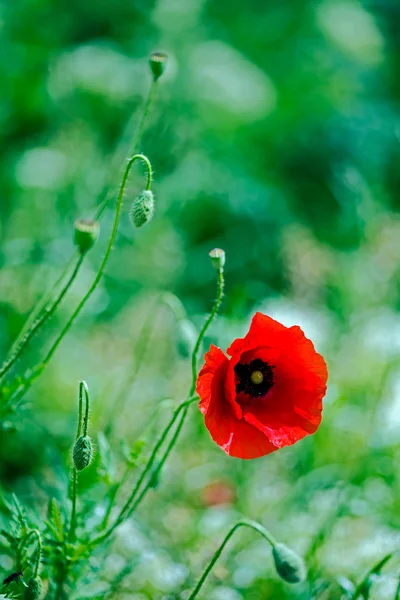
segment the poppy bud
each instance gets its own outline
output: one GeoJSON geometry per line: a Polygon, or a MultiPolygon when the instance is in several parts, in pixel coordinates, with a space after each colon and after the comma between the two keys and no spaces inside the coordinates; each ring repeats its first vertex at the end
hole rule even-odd
{"type": "Polygon", "coordinates": [[[37,576],[38,577],[31,577],[28,582],[24,594],[24,600],[37,600],[41,597],[43,587],[41,579],[37,576]]]}
{"type": "Polygon", "coordinates": [[[302,558],[285,545],[281,543],[278,543],[273,546],[272,552],[276,570],[280,577],[288,583],[297,583],[303,581],[306,577],[306,569],[302,558]]]}
{"type": "Polygon", "coordinates": [[[134,201],[132,205],[130,215],[132,223],[136,228],[140,228],[151,220],[153,216],[154,212],[154,193],[150,190],[143,190],[139,195],[134,201]]]}
{"type": "Polygon", "coordinates": [[[96,241],[99,235],[100,226],[99,222],[90,220],[79,219],[75,221],[74,241],[80,252],[83,254],[92,248],[96,241]]]}
{"type": "Polygon", "coordinates": [[[73,448],[73,462],[76,470],[80,471],[86,468],[91,462],[93,455],[93,447],[91,439],[89,436],[80,436],[76,441],[73,448]]]}
{"type": "Polygon", "coordinates": [[[149,61],[150,66],[155,82],[159,79],[163,73],[165,69],[168,57],[167,53],[159,52],[153,52],[150,54],[149,61]]]}
{"type": "Polygon", "coordinates": [[[192,355],[193,350],[195,346],[198,336],[198,332],[195,326],[190,320],[186,319],[180,319],[177,324],[177,348],[179,353],[182,357],[187,358],[192,355]]]}
{"type": "Polygon", "coordinates": [[[225,251],[219,248],[215,248],[209,252],[209,255],[211,259],[211,261],[215,269],[219,270],[222,269],[225,263],[225,251]]]}

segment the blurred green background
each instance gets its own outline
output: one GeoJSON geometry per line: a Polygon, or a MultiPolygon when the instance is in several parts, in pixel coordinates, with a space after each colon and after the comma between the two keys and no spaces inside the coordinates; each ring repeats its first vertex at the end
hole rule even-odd
{"type": "MultiPolygon", "coordinates": [[[[122,437],[131,445],[144,438],[146,453],[174,404],[185,397],[190,381],[190,363],[178,354],[174,313],[159,301],[166,290],[179,297],[196,327],[200,326],[215,296],[215,275],[206,253],[216,245],[226,250],[226,294],[222,313],[206,338],[225,349],[233,338],[244,335],[254,310],[261,310],[288,325],[299,324],[326,358],[331,376],[322,425],[315,435],[273,455],[248,462],[227,457],[212,441],[196,408],[192,408],[182,437],[162,475],[160,484],[131,522],[121,529],[104,565],[95,557],[72,598],[104,597],[109,582],[127,565],[129,574],[114,599],[170,599],[189,589],[232,522],[241,514],[262,522],[279,538],[307,557],[314,589],[280,583],[272,567],[269,547],[250,532],[239,532],[205,586],[202,597],[211,600],[342,598],[336,579],[357,581],[373,563],[400,546],[400,388],[399,381],[400,319],[400,218],[400,3],[396,0],[274,0],[156,0],[85,0],[4,0],[0,2],[0,129],[2,137],[0,168],[0,351],[4,357],[34,306],[62,272],[73,254],[73,220],[94,215],[104,183],[111,176],[117,188],[118,168],[151,81],[146,57],[154,49],[167,51],[169,60],[140,149],[149,156],[155,170],[156,217],[144,230],[133,231],[128,218],[129,204],[144,185],[140,167],[132,178],[114,251],[101,285],[42,376],[26,396],[27,405],[17,420],[17,432],[0,435],[0,480],[3,491],[18,493],[20,500],[44,514],[48,495],[65,496],[70,445],[75,432],[77,383],[86,378],[93,396],[91,435],[106,429],[119,473],[122,437]],[[139,339],[145,321],[152,331],[146,349],[139,339]],[[333,583],[327,592],[320,588],[325,580],[333,583]]],[[[36,363],[90,284],[101,261],[113,220],[112,203],[103,220],[101,240],[90,254],[71,292],[18,368],[36,363]]],[[[391,562],[373,585],[370,598],[394,599],[400,565],[391,562]]],[[[93,514],[101,514],[108,477],[93,492],[89,475],[83,483],[93,502],[93,514]]],[[[102,473],[101,456],[93,469],[102,473]]]]}

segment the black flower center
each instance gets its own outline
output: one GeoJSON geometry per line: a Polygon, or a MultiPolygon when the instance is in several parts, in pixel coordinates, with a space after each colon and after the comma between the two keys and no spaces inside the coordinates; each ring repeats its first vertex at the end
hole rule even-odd
{"type": "Polygon", "coordinates": [[[252,396],[253,397],[260,397],[265,395],[272,387],[274,383],[274,379],[273,366],[272,366],[260,359],[256,359],[247,364],[237,363],[234,369],[236,376],[236,393],[243,392],[252,396]]]}

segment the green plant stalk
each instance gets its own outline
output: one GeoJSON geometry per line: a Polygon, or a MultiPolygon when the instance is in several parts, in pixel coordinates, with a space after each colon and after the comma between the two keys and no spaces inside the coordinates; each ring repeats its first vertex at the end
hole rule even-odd
{"type": "Polygon", "coordinates": [[[217,296],[212,310],[209,316],[206,320],[200,332],[195,345],[192,356],[192,381],[189,396],[192,396],[195,390],[197,377],[197,368],[198,356],[205,333],[218,312],[222,302],[224,291],[224,272],[222,267],[218,271],[218,287],[217,296]]]}
{"type": "MultiPolygon", "coordinates": [[[[199,333],[192,355],[192,380],[190,390],[188,395],[188,399],[177,408],[173,417],[167,427],[162,436],[162,441],[159,445],[160,448],[166,438],[169,431],[182,410],[182,414],[180,420],[167,448],[157,467],[139,496],[130,509],[127,515],[128,518],[137,508],[151,487],[151,482],[153,478],[158,476],[169,455],[176,443],[185,421],[188,410],[188,406],[196,397],[192,398],[195,391],[197,376],[197,364],[198,356],[202,341],[207,330],[218,312],[222,302],[224,287],[224,283],[223,268],[218,270],[218,287],[217,296],[212,310],[199,333]]],[[[144,475],[139,485],[135,486],[134,492],[129,501],[129,505],[133,500],[144,478],[144,475]]],[[[149,471],[152,465],[146,465],[146,475],[149,471]]]]}
{"type": "MultiPolygon", "coordinates": [[[[142,112],[141,116],[132,141],[131,146],[131,150],[128,155],[134,154],[138,149],[143,134],[144,128],[152,106],[156,93],[157,86],[157,82],[153,81],[149,90],[142,112]]],[[[98,208],[96,213],[95,220],[99,220],[102,216],[105,210],[111,199],[107,192],[105,192],[105,197],[98,208]]]]}
{"type": "Polygon", "coordinates": [[[367,573],[363,579],[357,586],[352,596],[352,600],[356,600],[363,592],[371,575],[379,574],[382,569],[387,562],[393,557],[394,553],[392,552],[388,554],[371,568],[367,573]]]}
{"type": "Polygon", "coordinates": [[[128,159],[123,176],[117,200],[117,206],[112,230],[106,250],[105,254],[94,280],[88,291],[79,303],[50,349],[43,361],[35,368],[32,375],[26,383],[25,388],[27,389],[31,384],[44,370],[61,342],[96,289],[103,275],[108,262],[117,233],[122,208],[124,195],[128,179],[132,166],[137,160],[141,160],[145,165],[147,169],[147,177],[146,190],[150,189],[152,178],[152,169],[151,164],[148,158],[141,154],[137,154],[128,159]]]}
{"type": "Polygon", "coordinates": [[[0,378],[2,378],[12,367],[21,355],[31,340],[38,331],[50,318],[55,312],[75,280],[78,274],[84,259],[85,255],[81,253],[70,276],[54,301],[46,306],[41,314],[31,325],[26,332],[24,336],[9,358],[5,361],[0,370],[0,378]]]}
{"type": "Polygon", "coordinates": [[[35,578],[38,576],[39,572],[42,554],[43,545],[42,544],[42,540],[40,532],[36,529],[34,529],[29,532],[23,542],[23,546],[24,546],[28,543],[29,539],[32,535],[35,535],[37,539],[37,545],[38,545],[36,561],[35,566],[33,573],[33,577],[35,578]]]}
{"type": "Polygon", "coordinates": [[[10,355],[14,353],[19,345],[22,339],[35,321],[50,302],[57,290],[61,285],[62,281],[66,278],[71,266],[75,260],[75,255],[72,255],[69,261],[65,266],[62,272],[57,279],[51,286],[44,296],[39,299],[30,314],[19,334],[14,341],[9,353],[10,355]]]}
{"type": "Polygon", "coordinates": [[[125,470],[124,474],[119,482],[115,484],[114,488],[110,494],[109,503],[104,516],[103,520],[101,524],[101,529],[105,529],[107,527],[109,519],[117,497],[118,492],[124,484],[125,484],[132,469],[132,465],[128,465],[125,470]]]}
{"type": "MultiPolygon", "coordinates": [[[[133,154],[140,143],[146,122],[151,110],[156,93],[157,86],[157,82],[153,81],[150,87],[139,122],[134,135],[131,146],[132,150],[130,154],[133,154]]],[[[30,330],[36,322],[31,325],[27,325],[28,329],[21,343],[23,348],[20,348],[19,341],[24,332],[23,331],[14,343],[11,353],[12,362],[9,366],[7,360],[0,371],[0,379],[15,362],[29,340],[24,340],[28,334],[30,340],[39,328],[37,326],[31,335],[30,330]],[[15,360],[12,358],[18,353],[15,360]],[[2,369],[5,369],[3,374],[2,369]]],[[[104,211],[110,200],[108,196],[97,211],[96,220],[101,218],[104,211]]],[[[30,383],[28,382],[16,397],[17,399],[29,389],[30,383]]],[[[52,313],[53,314],[65,294],[61,290],[62,297],[56,300],[57,305],[52,313]]],[[[42,309],[42,302],[40,302],[38,310],[33,312],[39,314],[42,309]]],[[[53,290],[63,278],[64,273],[52,288],[53,290]]],[[[43,323],[52,315],[47,315],[45,311],[43,323]]],[[[41,369],[39,369],[33,379],[40,375],[41,369]]],[[[70,260],[64,272],[69,268],[70,260]]],[[[72,280],[67,288],[68,289],[72,283],[72,280]]]]}
{"type": "Polygon", "coordinates": [[[141,330],[137,341],[135,345],[135,350],[133,353],[136,358],[132,367],[129,371],[129,378],[122,391],[117,397],[112,407],[112,413],[107,420],[107,425],[105,429],[105,435],[109,436],[112,432],[114,424],[113,416],[123,414],[127,403],[127,398],[126,389],[133,385],[146,357],[147,351],[154,324],[156,318],[154,309],[152,308],[149,313],[141,330]]]}
{"type": "Polygon", "coordinates": [[[250,520],[241,520],[231,528],[218,548],[215,552],[211,560],[205,569],[196,586],[188,598],[188,600],[194,600],[198,594],[206,579],[209,574],[220,557],[229,540],[240,527],[248,527],[256,531],[265,538],[272,547],[276,545],[276,541],[269,531],[258,523],[250,520]]]}
{"type": "Polygon", "coordinates": [[[187,415],[188,405],[197,399],[197,396],[193,396],[195,390],[197,377],[197,364],[198,356],[202,341],[207,330],[218,312],[222,302],[224,287],[224,275],[223,268],[218,270],[217,291],[217,296],[210,314],[206,320],[200,332],[192,354],[192,380],[189,393],[187,399],[176,408],[169,422],[154,447],[150,457],[137,482],[131,494],[119,514],[114,523],[107,531],[96,538],[91,543],[91,545],[96,545],[110,536],[119,525],[135,511],[151,487],[151,482],[160,472],[168,457],[176,443],[187,415]],[[154,463],[158,452],[164,443],[169,433],[182,411],[182,414],[174,434],[163,456],[153,474],[149,477],[148,482],[135,502],[135,499],[140,490],[141,486],[154,463]]]}
{"type": "MultiPolygon", "coordinates": [[[[83,429],[83,435],[86,436],[88,427],[90,404],[89,392],[88,387],[85,381],[81,380],[79,384],[78,420],[78,424],[75,442],[80,437],[83,429]],[[83,391],[85,394],[85,415],[83,419],[83,391]]],[[[77,495],[78,473],[77,469],[74,466],[72,476],[72,505],[70,523],[70,527],[68,537],[69,541],[73,541],[75,535],[77,506],[77,495]]]]}
{"type": "Polygon", "coordinates": [[[400,600],[400,578],[399,576],[399,581],[397,586],[394,598],[394,600],[400,600]]]}
{"type": "MultiPolygon", "coordinates": [[[[158,477],[169,455],[176,443],[185,421],[188,410],[188,403],[185,403],[179,422],[163,456],[154,470],[150,475],[148,479],[148,482],[132,505],[128,512],[124,518],[128,519],[139,506],[146,495],[152,486],[152,481],[158,477]]],[[[198,400],[197,395],[193,400],[198,400]]]]}
{"type": "Polygon", "coordinates": [[[129,509],[130,505],[134,500],[142,484],[154,463],[158,452],[162,446],[174,424],[182,411],[190,404],[199,398],[196,396],[181,403],[175,410],[170,420],[157,441],[149,458],[127,501],[125,503],[115,521],[106,532],[93,539],[90,543],[91,546],[95,546],[109,537],[121,523],[125,520],[126,514],[129,509]]]}

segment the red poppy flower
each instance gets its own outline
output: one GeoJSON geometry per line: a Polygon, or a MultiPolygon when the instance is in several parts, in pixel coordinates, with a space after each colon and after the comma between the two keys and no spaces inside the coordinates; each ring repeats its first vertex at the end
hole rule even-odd
{"type": "Polygon", "coordinates": [[[204,416],[206,426],[215,442],[229,455],[245,459],[255,458],[271,453],[285,446],[293,444],[307,435],[315,432],[321,422],[322,400],[326,392],[327,370],[323,357],[316,352],[312,343],[298,326],[288,328],[269,317],[256,312],[246,337],[235,340],[227,351],[228,359],[219,347],[212,346],[205,356],[205,363],[199,374],[197,382],[197,392],[200,398],[200,409],[204,416]]]}

